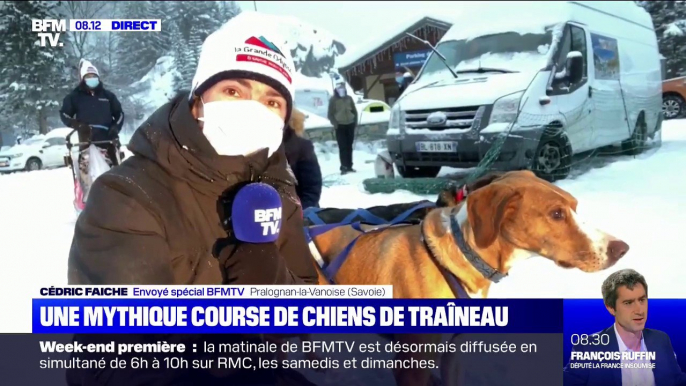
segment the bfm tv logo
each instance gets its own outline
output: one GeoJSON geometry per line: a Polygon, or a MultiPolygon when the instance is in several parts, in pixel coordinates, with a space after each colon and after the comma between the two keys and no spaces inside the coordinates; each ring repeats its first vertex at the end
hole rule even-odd
{"type": "Polygon", "coordinates": [[[67,32],[66,20],[44,19],[32,19],[32,32],[40,32],[37,34],[40,39],[39,44],[42,47],[46,47],[46,40],[49,41],[51,47],[62,47],[63,43],[59,41],[60,33],[63,32],[67,32]],[[49,31],[54,33],[49,33],[45,31],[49,31]]]}
{"type": "Polygon", "coordinates": [[[280,222],[282,215],[282,209],[280,206],[279,208],[267,209],[259,209],[255,210],[255,222],[260,223],[263,231],[262,235],[264,236],[276,234],[280,228],[280,222]]]}

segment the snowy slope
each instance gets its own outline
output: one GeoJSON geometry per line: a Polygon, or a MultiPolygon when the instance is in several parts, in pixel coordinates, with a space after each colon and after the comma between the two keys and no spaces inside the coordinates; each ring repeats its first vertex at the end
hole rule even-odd
{"type": "MultiPolygon", "coordinates": [[[[632,250],[612,270],[630,267],[642,272],[650,283],[656,283],[651,289],[651,298],[686,298],[686,287],[680,275],[686,266],[681,255],[683,231],[686,227],[686,209],[683,205],[686,189],[680,166],[686,164],[686,120],[665,121],[662,149],[646,159],[623,158],[619,161],[598,169],[594,169],[575,179],[561,181],[557,184],[579,199],[578,211],[596,225],[628,242],[632,250]]],[[[0,191],[5,192],[5,199],[0,200],[0,212],[8,225],[4,228],[1,244],[4,268],[0,272],[0,292],[16,294],[0,298],[0,306],[15,311],[12,318],[0,318],[0,331],[11,332],[25,331],[30,324],[30,299],[38,287],[66,284],[67,260],[75,219],[72,203],[72,177],[68,168],[13,174],[0,176],[0,191]]],[[[540,297],[547,298],[599,298],[600,284],[609,272],[588,274],[575,270],[565,270],[542,258],[533,258],[515,265],[507,279],[492,287],[490,296],[496,298],[540,297]]],[[[424,197],[401,191],[390,194],[369,194],[364,191],[361,181],[374,175],[372,161],[375,157],[376,147],[358,142],[354,156],[354,166],[359,172],[342,176],[338,172],[338,155],[335,142],[316,146],[325,182],[321,203],[323,207],[353,208],[412,201],[430,197],[424,197]]]]}
{"type": "Polygon", "coordinates": [[[684,36],[684,30],[686,27],[686,20],[678,20],[676,21],[668,24],[665,29],[664,32],[664,36],[684,36]]]}
{"type": "MultiPolygon", "coordinates": [[[[136,117],[129,117],[134,123],[130,126],[135,129],[139,127],[155,110],[168,101],[174,96],[173,84],[174,78],[177,73],[173,57],[169,56],[164,56],[158,59],[154,67],[140,80],[130,85],[131,88],[143,90],[129,97],[141,110],[136,111],[142,115],[142,119],[136,119],[136,117]]],[[[121,136],[122,143],[127,143],[133,131],[124,131],[121,136]]]]}

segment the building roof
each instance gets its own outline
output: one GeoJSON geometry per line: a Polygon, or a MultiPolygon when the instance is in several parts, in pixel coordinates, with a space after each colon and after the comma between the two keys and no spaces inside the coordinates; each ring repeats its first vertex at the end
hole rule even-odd
{"type": "Polygon", "coordinates": [[[443,18],[432,16],[424,16],[418,19],[414,18],[403,21],[381,33],[377,33],[375,38],[364,43],[347,52],[336,59],[336,64],[340,72],[344,72],[357,65],[361,64],[365,61],[371,58],[379,52],[391,46],[406,37],[405,33],[414,31],[425,26],[448,30],[453,24],[443,18]]]}

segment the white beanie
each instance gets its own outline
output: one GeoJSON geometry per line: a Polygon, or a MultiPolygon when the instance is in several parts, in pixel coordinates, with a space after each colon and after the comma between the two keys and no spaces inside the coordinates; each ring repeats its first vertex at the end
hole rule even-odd
{"type": "Polygon", "coordinates": [[[293,76],[295,71],[293,60],[284,43],[282,36],[272,24],[259,19],[261,15],[254,13],[248,13],[244,17],[242,13],[228,21],[224,26],[207,37],[203,43],[195,75],[193,79],[190,97],[199,96],[209,88],[221,80],[242,78],[255,80],[267,84],[282,94],[287,102],[287,115],[285,122],[289,119],[292,108],[294,96],[293,76]]]}
{"type": "Polygon", "coordinates": [[[80,75],[82,80],[86,74],[94,74],[98,76],[99,78],[99,73],[97,69],[92,63],[87,60],[82,59],[80,62],[80,75]]]}

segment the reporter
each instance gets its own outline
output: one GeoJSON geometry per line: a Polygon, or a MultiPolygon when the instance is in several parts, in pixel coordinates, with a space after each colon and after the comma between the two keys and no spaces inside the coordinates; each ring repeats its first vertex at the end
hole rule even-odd
{"type": "Polygon", "coordinates": [[[243,20],[240,15],[206,38],[204,42],[190,93],[181,94],[159,109],[136,131],[128,146],[133,155],[120,166],[99,177],[92,186],[87,206],[78,219],[69,257],[68,282],[72,284],[282,284],[317,283],[317,276],[303,231],[302,211],[295,190],[295,181],[289,172],[282,143],[283,131],[290,117],[294,93],[292,81],[294,65],[287,49],[279,47],[275,34],[262,24],[243,20]],[[251,244],[232,239],[225,229],[224,222],[232,220],[224,204],[241,184],[257,181],[268,183],[279,192],[283,206],[283,223],[277,240],[273,243],[251,244]]]}

